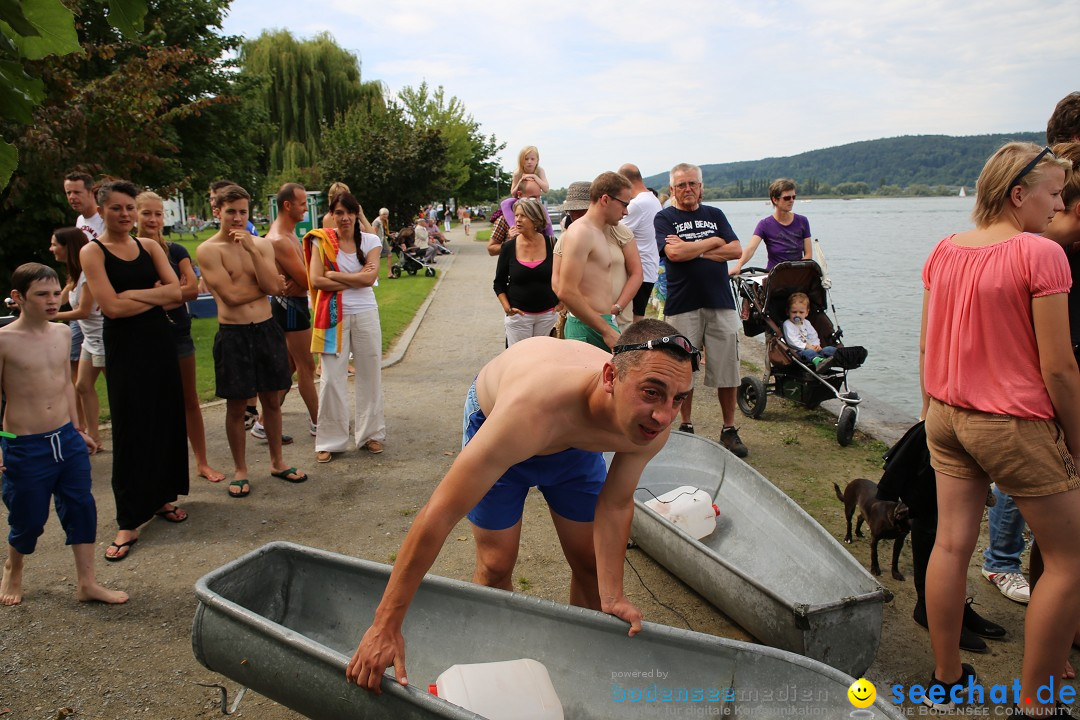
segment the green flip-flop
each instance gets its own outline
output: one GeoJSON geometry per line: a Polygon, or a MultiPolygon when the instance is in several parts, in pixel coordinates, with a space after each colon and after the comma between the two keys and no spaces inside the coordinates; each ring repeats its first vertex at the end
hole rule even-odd
{"type": "Polygon", "coordinates": [[[230,481],[228,488],[235,487],[242,489],[238,492],[228,491],[229,496],[235,498],[243,498],[250,494],[250,481],[247,479],[243,479],[239,480],[230,481]],[[244,491],[242,488],[247,485],[249,489],[244,491]]]}
{"type": "Polygon", "coordinates": [[[276,472],[271,472],[271,476],[293,483],[301,483],[308,480],[306,473],[302,473],[294,467],[291,467],[284,470],[276,472]],[[296,475],[300,477],[291,477],[296,475]]]}

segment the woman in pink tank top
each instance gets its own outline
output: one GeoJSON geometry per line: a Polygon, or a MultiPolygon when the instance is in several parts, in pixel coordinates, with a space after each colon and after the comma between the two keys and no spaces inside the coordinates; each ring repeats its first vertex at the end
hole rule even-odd
{"type": "Polygon", "coordinates": [[[1050,150],[1027,143],[1008,143],[988,160],[976,184],[975,228],[943,239],[931,254],[923,270],[924,298],[920,365],[928,446],[937,478],[939,517],[937,536],[926,578],[927,614],[936,664],[928,690],[942,687],[945,700],[923,702],[942,711],[953,707],[949,691],[975,677],[974,668],[960,662],[959,642],[970,559],[976,543],[989,483],[1012,496],[1039,540],[1048,567],[1028,606],[1020,698],[1032,698],[1022,709],[1038,717],[1053,716],[1056,698],[1039,697],[1036,690],[1064,668],[1072,635],[1060,631],[1080,623],[1080,555],[1080,484],[1075,465],[1080,453],[1080,376],[1069,342],[1067,296],[1072,280],[1064,253],[1059,245],[1039,236],[1062,205],[1061,193],[1072,164],[1058,159],[1050,150]]]}

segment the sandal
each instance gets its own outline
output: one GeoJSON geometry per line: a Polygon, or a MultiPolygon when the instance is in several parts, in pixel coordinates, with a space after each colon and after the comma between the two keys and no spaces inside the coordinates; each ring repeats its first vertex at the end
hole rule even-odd
{"type": "Polygon", "coordinates": [[[237,479],[230,482],[228,486],[228,493],[230,497],[239,498],[246,497],[250,492],[250,482],[246,479],[237,479]],[[240,490],[236,492],[231,491],[233,487],[240,488],[240,490]],[[248,486],[248,490],[243,490],[244,486],[248,486]]]}
{"type": "Polygon", "coordinates": [[[120,545],[114,542],[110,544],[109,548],[116,548],[115,554],[109,555],[107,551],[104,557],[107,562],[119,562],[125,559],[130,553],[134,545],[139,541],[137,537],[120,545]],[[123,554],[119,553],[124,550],[123,554]]]}
{"type": "Polygon", "coordinates": [[[317,463],[327,463],[331,461],[332,457],[332,453],[329,451],[316,451],[316,459],[317,463]]]}
{"type": "Polygon", "coordinates": [[[188,514],[179,507],[175,506],[171,509],[165,510],[165,509],[155,512],[154,515],[160,517],[169,522],[174,523],[180,523],[186,521],[188,518],[188,514]]]}
{"type": "Polygon", "coordinates": [[[302,483],[309,479],[306,474],[299,471],[294,467],[291,467],[277,472],[271,471],[271,476],[285,480],[292,483],[302,483]]]}

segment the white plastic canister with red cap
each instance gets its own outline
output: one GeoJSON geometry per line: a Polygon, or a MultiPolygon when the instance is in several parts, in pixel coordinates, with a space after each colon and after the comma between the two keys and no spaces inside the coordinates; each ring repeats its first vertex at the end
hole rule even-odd
{"type": "Polygon", "coordinates": [[[564,720],[563,710],[547,670],[543,664],[533,659],[520,659],[511,661],[454,665],[439,675],[435,683],[429,685],[429,692],[441,698],[491,720],[564,720]]]}
{"type": "Polygon", "coordinates": [[[697,539],[705,538],[716,529],[716,518],[719,514],[719,509],[712,501],[711,495],[706,491],[690,486],[682,486],[643,503],[670,522],[697,539]]]}

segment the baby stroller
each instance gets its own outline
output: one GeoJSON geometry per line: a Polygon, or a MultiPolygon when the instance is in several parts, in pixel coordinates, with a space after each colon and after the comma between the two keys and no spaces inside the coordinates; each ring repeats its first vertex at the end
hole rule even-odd
{"type": "Polygon", "coordinates": [[[424,262],[424,249],[397,244],[392,247],[392,253],[395,259],[394,263],[390,268],[391,275],[395,278],[399,278],[403,271],[411,275],[416,275],[418,271],[423,270],[426,277],[433,277],[437,274],[434,265],[424,262]]]}
{"type": "Polygon", "coordinates": [[[851,443],[858,416],[859,395],[848,389],[847,371],[861,367],[868,353],[864,347],[842,345],[842,329],[833,324],[827,313],[828,297],[820,266],[812,260],[779,263],[770,272],[760,268],[747,268],[731,279],[733,292],[740,302],[744,333],[750,338],[765,333],[766,353],[764,378],[743,377],[737,395],[738,408],[747,416],[757,419],[763,413],[769,393],[792,400],[810,409],[816,408],[823,401],[834,398],[843,402],[837,421],[837,440],[842,447],[851,443]],[[798,352],[784,340],[782,324],[787,317],[788,297],[796,292],[803,292],[811,299],[808,320],[818,333],[822,346],[834,346],[838,349],[833,359],[817,368],[799,357],[798,352]]]}

